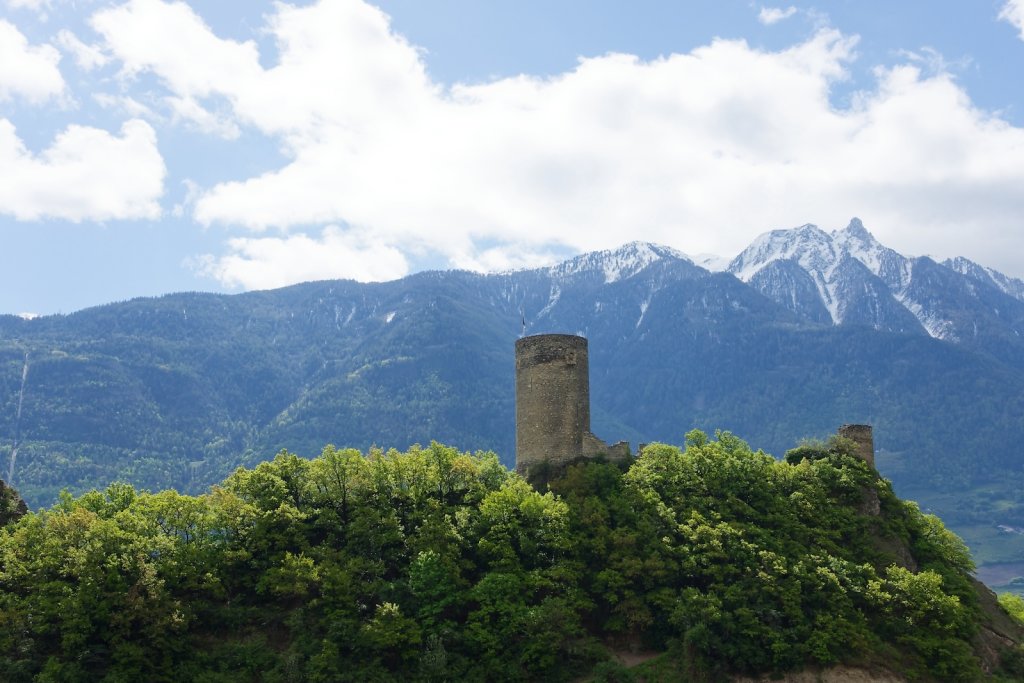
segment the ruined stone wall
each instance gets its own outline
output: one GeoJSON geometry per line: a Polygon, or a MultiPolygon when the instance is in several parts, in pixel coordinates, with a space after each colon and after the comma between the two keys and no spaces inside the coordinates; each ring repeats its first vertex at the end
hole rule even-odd
{"type": "Polygon", "coordinates": [[[529,470],[543,463],[543,468],[561,467],[583,456],[584,435],[589,433],[590,423],[588,350],[586,338],[558,333],[520,338],[515,344],[516,378],[516,471],[529,479],[529,470]]]}
{"type": "Polygon", "coordinates": [[[873,437],[873,431],[871,425],[855,424],[843,424],[838,431],[838,436],[846,438],[856,443],[858,447],[858,456],[872,467],[875,467],[873,437]]]}
{"type": "Polygon", "coordinates": [[[620,441],[613,444],[609,444],[603,441],[590,432],[586,432],[583,437],[582,453],[584,457],[591,457],[600,456],[610,462],[617,462],[631,459],[631,454],[629,444],[624,441],[620,441]]]}

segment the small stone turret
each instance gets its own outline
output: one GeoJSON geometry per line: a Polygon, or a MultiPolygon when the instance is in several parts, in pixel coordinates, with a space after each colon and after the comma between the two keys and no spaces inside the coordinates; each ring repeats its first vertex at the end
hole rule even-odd
{"type": "Polygon", "coordinates": [[[837,435],[850,440],[857,444],[857,455],[874,469],[875,466],[874,454],[873,433],[872,426],[863,424],[843,424],[838,430],[837,435]]]}

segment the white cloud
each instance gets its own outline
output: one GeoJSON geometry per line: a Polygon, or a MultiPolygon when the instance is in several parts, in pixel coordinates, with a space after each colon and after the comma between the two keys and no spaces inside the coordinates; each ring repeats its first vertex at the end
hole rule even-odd
{"type": "Polygon", "coordinates": [[[796,7],[790,6],[784,9],[773,7],[761,7],[758,17],[758,21],[766,25],[771,25],[792,17],[797,11],[796,7]]]}
{"type": "Polygon", "coordinates": [[[435,87],[428,81],[418,52],[390,32],[385,14],[356,0],[327,0],[305,8],[279,4],[269,23],[283,56],[279,65],[265,71],[260,65],[256,43],[218,39],[188,5],[150,0],[133,0],[121,6],[96,13],[91,20],[92,27],[104,37],[108,49],[122,61],[125,76],[147,71],[157,74],[173,94],[198,102],[214,97],[227,99],[239,119],[266,132],[283,135],[298,144],[310,136],[318,137],[324,126],[353,129],[368,126],[383,118],[405,120],[417,114],[416,107],[434,103],[435,87]]]}
{"type": "Polygon", "coordinates": [[[13,9],[29,9],[38,12],[50,6],[50,0],[6,0],[6,4],[13,9]]]}
{"type": "Polygon", "coordinates": [[[902,49],[897,52],[898,56],[913,64],[918,64],[925,67],[925,71],[929,76],[962,73],[972,65],[973,61],[971,57],[965,56],[949,62],[941,52],[928,46],[924,46],[918,51],[902,49]]]}
{"type": "Polygon", "coordinates": [[[41,103],[51,98],[60,96],[64,91],[65,85],[59,70],[60,53],[53,47],[49,45],[30,46],[26,37],[10,22],[0,19],[0,102],[19,95],[32,103],[41,103]]]}
{"type": "Polygon", "coordinates": [[[69,30],[61,29],[55,38],[57,45],[73,56],[77,65],[87,72],[104,65],[110,60],[99,48],[84,43],[69,30]]]}
{"type": "Polygon", "coordinates": [[[235,122],[229,118],[210,111],[203,107],[191,97],[168,97],[164,100],[171,110],[175,119],[189,122],[202,132],[230,140],[238,138],[241,132],[235,122]]]}
{"type": "Polygon", "coordinates": [[[186,211],[190,211],[200,193],[200,189],[197,183],[189,179],[186,179],[181,182],[185,190],[185,195],[182,201],[174,205],[170,214],[177,218],[181,218],[186,215],[186,211]]]}
{"type": "MultiPolygon", "coordinates": [[[[305,8],[279,4],[267,24],[278,45],[279,63],[263,69],[255,43],[220,39],[186,4],[135,0],[96,14],[91,22],[127,74],[154,73],[172,97],[193,101],[205,110],[230,111],[236,124],[278,139],[290,160],[280,169],[208,188],[194,204],[199,222],[285,230],[335,222],[358,228],[367,246],[444,254],[452,264],[479,267],[527,262],[556,251],[608,248],[636,238],[662,242],[689,252],[737,253],[759,231],[813,221],[832,228],[859,214],[880,239],[908,253],[961,254],[1021,275],[1017,254],[1024,227],[1024,130],[976,108],[948,72],[924,73],[912,64],[877,71],[875,84],[841,109],[829,101],[833,85],[846,77],[857,41],[828,28],[789,49],[769,53],[739,41],[718,40],[690,52],[647,61],[619,53],[581,60],[574,70],[548,78],[519,77],[445,88],[429,80],[418,50],[390,31],[386,15],[356,0],[323,1],[305,8]]],[[[235,243],[235,249],[300,247],[283,239],[235,243]]],[[[271,263],[272,259],[247,255],[242,263],[271,263]]]]}
{"type": "Polygon", "coordinates": [[[274,288],[302,281],[345,278],[363,281],[376,281],[396,279],[408,274],[408,264],[401,251],[393,246],[384,245],[363,235],[343,230],[335,226],[327,226],[318,239],[301,234],[278,238],[236,238],[229,241],[229,246],[233,253],[219,258],[205,256],[196,266],[201,273],[216,279],[226,286],[253,289],[274,288]]]}
{"type": "Polygon", "coordinates": [[[163,191],[164,165],[156,145],[156,134],[146,122],[132,119],[123,125],[119,137],[95,128],[71,126],[57,137],[50,147],[37,156],[27,150],[9,121],[0,118],[0,214],[10,214],[21,220],[52,218],[76,221],[159,217],[160,211],[158,201],[163,191]]]}
{"type": "Polygon", "coordinates": [[[487,248],[477,249],[472,253],[451,254],[451,262],[456,268],[481,272],[500,272],[528,268],[533,268],[549,265],[561,259],[566,258],[569,254],[557,254],[549,250],[538,250],[527,248],[519,244],[506,244],[487,248]]]}
{"type": "Polygon", "coordinates": [[[1006,21],[1016,27],[1020,32],[1021,39],[1024,40],[1024,0],[1007,0],[1000,12],[999,19],[1006,21]]]}
{"type": "Polygon", "coordinates": [[[102,107],[126,114],[132,118],[143,118],[153,121],[162,121],[162,117],[160,116],[149,107],[129,96],[117,96],[104,93],[93,93],[93,99],[102,107]]]}
{"type": "Polygon", "coordinates": [[[93,28],[104,36],[108,49],[123,62],[123,70],[127,76],[146,70],[156,71],[173,91],[185,95],[204,96],[216,91],[218,86],[230,88],[234,86],[224,81],[249,80],[258,69],[256,45],[252,42],[241,43],[217,38],[188,5],[182,2],[166,3],[159,0],[130,0],[130,2],[95,13],[90,22],[93,28]]]}

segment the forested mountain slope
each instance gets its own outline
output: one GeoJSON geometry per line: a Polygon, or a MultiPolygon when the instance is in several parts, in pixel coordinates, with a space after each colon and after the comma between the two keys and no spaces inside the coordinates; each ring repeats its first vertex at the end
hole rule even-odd
{"type": "MultiPolygon", "coordinates": [[[[389,283],[321,282],[237,295],[185,293],[119,303],[35,320],[0,315],[0,463],[9,464],[16,450],[12,481],[32,507],[51,503],[64,486],[77,492],[121,479],[142,487],[200,492],[242,464],[254,464],[283,448],[312,457],[326,443],[364,449],[373,444],[402,447],[436,438],[469,449],[494,449],[508,466],[513,458],[513,342],[524,331],[581,333],[589,338],[594,433],[607,440],[678,441],[689,428],[728,429],[778,454],[803,437],[825,435],[846,421],[874,424],[880,471],[930,506],[930,496],[992,484],[1004,487],[981,503],[935,508],[956,523],[1024,527],[1019,481],[1024,475],[1024,367],[1018,329],[1020,301],[962,264],[958,269],[919,259],[910,264],[909,296],[957,334],[934,337],[893,294],[903,314],[883,325],[883,318],[832,319],[825,304],[783,305],[820,290],[801,278],[800,254],[812,248],[795,237],[783,252],[765,250],[748,283],[729,273],[710,273],[674,250],[641,243],[581,256],[551,268],[491,275],[430,271],[389,283]],[[784,262],[773,279],[756,275],[784,262]],[[789,299],[781,294],[784,282],[796,283],[789,299]]],[[[822,272],[857,271],[862,262],[833,244],[834,262],[815,262],[822,272]]],[[[862,276],[885,293],[890,271],[880,266],[862,276]]],[[[843,311],[871,311],[870,305],[850,298],[843,311]]]]}

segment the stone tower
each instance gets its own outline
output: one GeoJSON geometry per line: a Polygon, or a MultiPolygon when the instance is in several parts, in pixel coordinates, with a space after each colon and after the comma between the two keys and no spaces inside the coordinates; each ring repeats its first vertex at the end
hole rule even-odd
{"type": "Polygon", "coordinates": [[[516,385],[516,471],[528,479],[531,467],[544,463],[544,468],[564,466],[584,456],[585,435],[589,436],[590,422],[588,346],[586,338],[565,334],[547,334],[520,338],[515,343],[516,385]]]}
{"type": "Polygon", "coordinates": [[[857,455],[866,462],[873,468],[875,467],[874,456],[873,431],[871,425],[857,424],[843,424],[838,430],[837,435],[850,440],[857,444],[857,455]]]}

